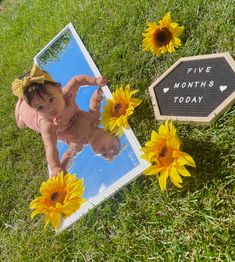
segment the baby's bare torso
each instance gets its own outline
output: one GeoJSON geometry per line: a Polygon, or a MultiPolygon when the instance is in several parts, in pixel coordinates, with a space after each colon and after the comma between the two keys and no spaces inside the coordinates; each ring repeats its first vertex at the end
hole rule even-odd
{"type": "Polygon", "coordinates": [[[81,144],[88,144],[90,140],[91,135],[94,129],[98,127],[99,121],[99,114],[96,112],[90,111],[88,112],[81,110],[77,107],[74,113],[74,111],[73,110],[73,114],[67,113],[64,114],[64,116],[69,116],[70,120],[66,122],[66,127],[62,122],[58,121],[58,128],[57,126],[58,134],[58,139],[62,140],[68,144],[72,143],[81,144]],[[63,131],[63,125],[64,129],[63,131]]]}

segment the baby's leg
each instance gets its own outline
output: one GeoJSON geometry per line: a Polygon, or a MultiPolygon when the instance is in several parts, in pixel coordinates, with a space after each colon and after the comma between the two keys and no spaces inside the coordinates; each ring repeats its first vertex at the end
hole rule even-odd
{"type": "Polygon", "coordinates": [[[21,104],[23,100],[23,98],[19,98],[16,105],[15,112],[15,117],[17,125],[20,129],[24,128],[26,126],[23,120],[21,119],[20,118],[19,113],[19,109],[21,104]]]}

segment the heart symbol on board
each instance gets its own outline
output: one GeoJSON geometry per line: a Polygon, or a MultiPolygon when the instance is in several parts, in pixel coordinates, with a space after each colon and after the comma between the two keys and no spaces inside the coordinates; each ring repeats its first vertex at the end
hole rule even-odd
{"type": "Polygon", "coordinates": [[[221,85],[220,88],[221,93],[222,92],[226,90],[227,88],[227,86],[225,86],[221,85]]]}
{"type": "Polygon", "coordinates": [[[164,88],[163,90],[164,94],[168,92],[169,90],[169,88],[164,88]]]}

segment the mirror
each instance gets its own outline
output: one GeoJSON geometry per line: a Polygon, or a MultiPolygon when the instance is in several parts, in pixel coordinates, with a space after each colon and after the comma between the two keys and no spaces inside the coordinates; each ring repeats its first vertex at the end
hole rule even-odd
{"type": "MultiPolygon", "coordinates": [[[[141,172],[149,165],[144,160],[140,158],[140,145],[131,129],[126,129],[120,139],[121,147],[121,151],[114,160],[110,161],[106,160],[99,155],[96,155],[89,144],[84,147],[82,151],[75,156],[70,163],[68,170],[71,174],[75,174],[80,178],[84,178],[85,193],[83,197],[87,200],[74,214],[64,220],[58,231],[59,232],[72,224],[82,216],[87,213],[89,209],[93,208],[111,196],[117,191],[141,174],[141,172]]],[[[62,88],[73,76],[84,74],[97,77],[101,75],[95,64],[74,28],[71,22],[44,48],[35,56],[34,61],[40,68],[50,73],[54,80],[62,84],[62,88]]],[[[99,87],[95,86],[84,87],[79,88],[76,98],[76,102],[81,110],[89,111],[89,102],[93,92],[99,87]]],[[[60,158],[69,146],[59,140],[57,144],[60,158]]],[[[109,98],[113,97],[107,85],[102,88],[105,97],[109,98]]],[[[101,104],[101,113],[105,104],[104,98],[101,104]]]]}

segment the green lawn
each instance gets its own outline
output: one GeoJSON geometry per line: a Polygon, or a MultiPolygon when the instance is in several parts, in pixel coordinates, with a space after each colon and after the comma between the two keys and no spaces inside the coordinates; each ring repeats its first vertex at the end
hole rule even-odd
{"type": "Polygon", "coordinates": [[[31,222],[29,204],[37,194],[40,184],[47,179],[47,170],[42,143],[39,136],[30,130],[18,130],[14,120],[14,109],[16,98],[12,96],[10,89],[11,83],[14,78],[30,68],[32,64],[32,58],[59,32],[71,21],[74,25],[101,72],[108,77],[112,86],[121,83],[140,89],[139,96],[143,101],[130,123],[142,146],[150,137],[151,130],[158,128],[159,124],[155,119],[147,87],[167,69],[181,57],[222,52],[235,53],[234,34],[235,8],[234,1],[228,0],[177,0],[166,1],[146,0],[56,0],[2,0],[0,4],[0,151],[0,261],[153,261],[235,261],[235,106],[231,107],[223,116],[210,126],[205,127],[199,126],[177,125],[178,133],[183,143],[183,149],[193,157],[197,165],[197,169],[191,169],[192,177],[184,179],[184,187],[180,190],[168,183],[166,192],[162,193],[157,182],[154,178],[142,176],[79,221],[67,230],[56,236],[52,229],[43,230],[44,222],[42,216],[31,222]],[[186,28],[182,36],[183,45],[173,54],[156,57],[142,51],[142,33],[146,26],[146,21],[160,20],[170,10],[174,20],[186,28]]]}

